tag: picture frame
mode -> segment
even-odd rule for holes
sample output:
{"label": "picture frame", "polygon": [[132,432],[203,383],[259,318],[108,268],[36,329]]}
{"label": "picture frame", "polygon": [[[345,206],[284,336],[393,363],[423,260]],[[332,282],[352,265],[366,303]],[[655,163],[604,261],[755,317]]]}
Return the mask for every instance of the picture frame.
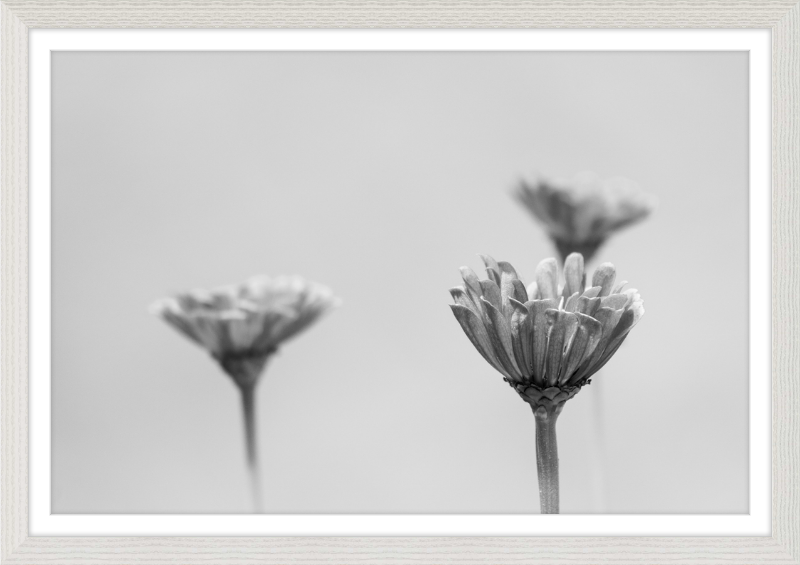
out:
{"label": "picture frame", "polygon": [[[0,2],[2,38],[2,279],[2,561],[8,563],[60,563],[90,561],[102,563],[173,562],[345,563],[350,562],[448,562],[452,563],[559,562],[651,563],[655,562],[800,563],[800,491],[796,469],[800,461],[800,391],[797,379],[799,350],[794,322],[800,314],[796,296],[800,279],[796,268],[800,206],[793,192],[798,189],[800,68],[800,3],[794,1],[658,3],[624,2],[569,2],[543,4],[532,2],[402,2],[382,4],[370,2],[268,2],[253,4],[234,2],[96,2],[61,1],[46,4],[31,0]],[[499,28],[766,28],[772,31],[772,443],[772,535],[768,537],[331,537],[44,537],[29,535],[28,332],[29,309],[28,246],[28,32],[38,28],[375,28]]]}

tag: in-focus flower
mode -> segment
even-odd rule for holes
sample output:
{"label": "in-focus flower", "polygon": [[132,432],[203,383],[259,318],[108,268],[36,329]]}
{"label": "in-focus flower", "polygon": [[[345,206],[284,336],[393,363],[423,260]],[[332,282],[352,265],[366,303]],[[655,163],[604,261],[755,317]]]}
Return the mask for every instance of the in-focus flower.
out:
{"label": "in-focus flower", "polygon": [[513,267],[508,263],[484,257],[488,280],[480,280],[468,266],[461,269],[464,285],[450,290],[455,304],[450,306],[464,331],[481,354],[525,400],[535,407],[542,405],[555,408],[576,394],[580,389],[612,356],[644,313],[643,302],[636,289],[622,290],[627,281],[616,283],[616,272],[612,263],[604,263],[595,271],[589,288],[585,287],[584,261],[580,254],[574,253],[567,258],[564,273],[565,283],[559,289],[557,262],[552,258],[542,261],[536,268],[535,281],[526,288]]}
{"label": "in-focus flower", "polygon": [[590,172],[577,174],[572,180],[550,180],[539,177],[531,183],[522,180],[516,193],[517,198],[544,227],[553,241],[563,261],[572,252],[581,253],[589,262],[598,249],[612,233],[638,222],[647,217],[654,210],[655,198],[646,193],[633,181],[619,177],[605,180]]}
{"label": "in-focus flower", "polygon": [[240,386],[256,382],[269,356],[277,350],[280,344],[304,330],[328,310],[339,303],[328,288],[296,276],[281,276],[273,278],[263,275],[250,278],[242,284],[225,286],[210,290],[194,290],[161,300],[152,305],[152,310],[184,335],[207,350]]}
{"label": "in-focus flower", "polygon": [[484,256],[488,280],[480,280],[467,266],[461,269],[464,285],[451,289],[453,313],[473,345],[531,407],[536,418],[537,458],[542,513],[559,513],[558,462],[555,431],[555,423],[564,406],[614,354],[644,313],[643,302],[636,289],[622,290],[627,282],[616,283],[616,272],[612,263],[604,263],[593,274],[590,287],[586,288],[583,255],[573,252],[565,259],[564,285],[559,285],[557,261],[552,258],[542,261],[536,268],[535,281],[526,287],[512,265]]}
{"label": "in-focus flower", "polygon": [[240,390],[244,417],[246,446],[256,511],[261,510],[261,499],[256,440],[254,391],[269,357],[287,340],[298,334],[339,302],[328,288],[296,276],[282,276],[278,277],[256,276],[238,285],[230,285],[211,290],[195,290],[160,300],[151,306],[151,310],[191,340],[207,350],[233,380]]}

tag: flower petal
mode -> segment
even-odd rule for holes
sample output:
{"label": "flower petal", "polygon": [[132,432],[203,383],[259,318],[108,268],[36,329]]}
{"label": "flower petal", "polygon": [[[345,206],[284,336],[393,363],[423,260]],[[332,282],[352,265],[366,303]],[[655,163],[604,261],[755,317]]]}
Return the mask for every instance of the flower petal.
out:
{"label": "flower petal", "polygon": [[614,309],[602,306],[597,311],[593,317],[601,323],[603,328],[602,331],[604,339],[609,339],[619,321],[623,311],[620,309]]}
{"label": "flower petal", "polygon": [[482,307],[480,302],[480,298],[483,293],[480,283],[480,281],[476,274],[468,267],[461,267],[460,271],[464,282],[465,289],[478,310],[482,312]]}
{"label": "flower petal", "polygon": [[566,368],[559,378],[559,384],[564,385],[570,382],[576,371],[585,358],[593,352],[600,339],[602,332],[602,325],[595,318],[581,314],[577,314],[579,323],[567,360]]}
{"label": "flower petal", "polygon": [[612,294],[607,296],[606,296],[601,299],[601,307],[609,308],[614,310],[618,310],[623,308],[628,302],[628,296],[621,294]]}
{"label": "flower petal", "polygon": [[450,305],[453,312],[461,327],[472,343],[486,361],[507,378],[511,378],[505,369],[499,362],[496,356],[490,339],[487,331],[481,319],[471,310],[460,305]]}
{"label": "flower petal", "polygon": [[260,336],[263,329],[263,318],[256,313],[252,313],[243,319],[227,321],[227,329],[229,337],[229,345],[226,346],[226,351],[243,352],[251,350],[254,344]]}
{"label": "flower petal", "polygon": [[171,321],[166,313],[162,314],[171,324],[206,348],[216,358],[221,359],[234,355],[245,354],[257,356],[273,352],[280,341],[291,337],[306,327],[324,312],[339,302],[328,288],[295,276],[270,277],[261,275],[250,278],[240,285],[229,285],[210,290],[195,290],[180,294],[169,302],[172,315],[179,317]]}
{"label": "flower petal", "polygon": [[592,298],[597,297],[602,289],[602,287],[600,286],[594,286],[585,290],[581,296],[587,297],[588,298]]}
{"label": "flower petal", "polygon": [[449,291],[455,303],[471,310],[480,317],[481,313],[477,306],[476,306],[464,287],[455,287],[449,290]]}
{"label": "flower petal", "polygon": [[542,298],[556,298],[558,294],[557,281],[558,283],[558,270],[555,258],[549,258],[540,262],[537,267],[535,273],[535,277],[539,292]]}
{"label": "flower petal", "polygon": [[501,292],[506,293],[508,296],[513,297],[517,300],[524,303],[529,299],[523,282],[511,264],[502,261],[497,264],[501,270]]}
{"label": "flower petal", "polygon": [[522,377],[526,380],[531,374],[532,361],[531,342],[532,322],[529,310],[525,305],[514,299],[509,300],[514,307],[514,312],[511,318],[511,325],[512,343],[518,367],[522,373]]}
{"label": "flower petal", "polygon": [[631,308],[634,312],[634,317],[633,328],[635,326],[644,314],[645,311],[643,307],[643,301],[640,299],[635,301],[631,306]]}
{"label": "flower petal", "polygon": [[585,277],[584,276],[584,257],[579,253],[571,253],[565,260],[564,268],[565,284],[562,295],[566,298],[571,296],[575,293],[580,294],[584,292]]}
{"label": "flower petal", "polygon": [[579,367],[571,381],[571,385],[576,383],[588,377],[596,371],[593,367],[599,360],[607,348],[613,333],[623,313],[623,310],[615,310],[606,307],[602,307],[598,309],[593,317],[601,324],[601,336],[592,354],[585,358],[583,362]]}
{"label": "flower petal", "polygon": [[625,340],[629,334],[625,334],[621,339],[617,341],[615,346],[607,350],[599,359],[592,363],[587,372],[585,378],[588,378],[597,373],[613,356]]}
{"label": "flower petal", "polygon": [[283,308],[258,313],[260,314],[254,319],[257,329],[257,336],[251,346],[251,349],[255,351],[267,351],[275,349],[278,345],[287,327],[289,321],[294,315],[293,311]]}
{"label": "flower petal", "polygon": [[596,311],[600,306],[602,299],[599,297],[588,297],[584,295],[578,298],[574,311],[590,316],[593,316]]}
{"label": "flower petal", "polygon": [[576,292],[570,296],[566,300],[564,304],[564,310],[568,312],[574,312],[578,302],[579,294],[580,293]]}
{"label": "flower petal", "polygon": [[613,264],[607,262],[600,265],[595,271],[592,278],[592,287],[600,286],[601,290],[599,296],[603,297],[610,294],[616,277],[616,270]]}
{"label": "flower petal", "polygon": [[[522,283],[519,279],[517,274],[513,267],[508,262],[499,262],[498,265],[501,271],[501,281],[500,285],[502,310],[507,319],[510,320],[515,308],[509,303],[509,299],[513,298],[517,300],[521,298],[523,303],[527,300],[527,294]],[[522,291],[526,295],[523,297],[517,297],[517,290],[515,284],[522,286]]]}
{"label": "flower petal", "polygon": [[597,362],[597,366],[594,370],[594,373],[607,362],[609,358],[613,355],[630,333],[633,328],[638,322],[644,314],[644,309],[640,300],[633,306],[624,312],[613,331],[602,355]]}
{"label": "flower petal", "polygon": [[513,266],[509,262],[501,261],[496,263],[498,269],[501,274],[501,278],[505,276],[512,279],[520,279],[520,278]]}
{"label": "flower petal", "polygon": [[643,314],[643,308],[638,312],[633,309],[629,309],[624,312],[605,346],[602,354],[593,364],[592,368],[590,369],[592,374],[596,372],[605,365],[619,348],[629,334],[631,330]]}
{"label": "flower petal", "polygon": [[565,356],[577,330],[578,320],[576,314],[557,310],[548,310],[546,313],[551,323],[547,347],[547,359],[545,373],[545,381],[548,386],[555,386],[559,381],[562,371],[566,367]]}
{"label": "flower petal", "polygon": [[513,296],[518,302],[524,303],[529,300],[528,294],[525,286],[522,281],[517,279],[512,281],[514,289]]}
{"label": "flower petal", "polygon": [[479,255],[484,263],[487,272],[487,276],[492,280],[499,286],[501,285],[501,281],[500,277],[501,273],[501,270],[497,262],[491,256],[485,255]]}
{"label": "flower petal", "polygon": [[209,317],[202,315],[192,315],[192,325],[196,333],[204,346],[212,355],[219,356],[224,352],[223,345],[223,339],[219,330],[216,324],[216,320],[209,319]]}
{"label": "flower petal", "polygon": [[621,293],[627,298],[625,303],[624,308],[628,308],[635,300],[641,300],[640,296],[637,289],[628,289]]}
{"label": "flower petal", "polygon": [[616,294],[621,293],[624,286],[628,284],[628,281],[621,281],[621,282],[615,285],[611,292],[612,294]]}
{"label": "flower petal", "polygon": [[555,298],[530,301],[526,305],[530,313],[532,333],[531,338],[532,365],[533,372],[532,376],[533,384],[540,387],[544,386],[544,376],[546,364],[547,352],[547,343],[550,324],[546,312],[555,308],[557,305]]}
{"label": "flower petal", "polygon": [[481,292],[481,298],[486,300],[499,309],[502,309],[502,305],[501,292],[497,284],[491,280],[480,280]]}
{"label": "flower petal", "polygon": [[526,290],[528,298],[528,300],[535,300],[541,298],[539,294],[538,286],[535,281],[528,285]]}
{"label": "flower petal", "polygon": [[166,305],[154,305],[153,311],[161,316],[167,322],[187,337],[201,346],[205,346],[205,344],[194,326],[190,317],[186,317],[179,309],[176,303],[174,307]]}
{"label": "flower petal", "polygon": [[303,308],[294,312],[290,317],[283,316],[282,319],[271,332],[272,338],[276,343],[285,341],[293,337],[309,326],[330,309],[331,305],[326,305],[321,307],[311,308]]}
{"label": "flower petal", "polygon": [[506,370],[513,381],[518,382],[522,381],[520,371],[516,363],[512,342],[510,322],[504,316],[494,305],[485,299],[483,299],[484,310],[486,311],[487,315],[485,319],[487,331],[491,340],[495,354],[501,364]]}
{"label": "flower petal", "polygon": [[609,338],[607,348],[613,348],[618,340],[621,340],[632,328],[636,319],[634,311],[630,309],[624,311],[620,317],[619,321],[613,330]]}
{"label": "flower petal", "polygon": [[550,219],[545,208],[540,194],[539,185],[536,181],[530,185],[523,180],[519,186],[516,195],[518,199],[531,213],[534,217],[546,225],[550,224]]}

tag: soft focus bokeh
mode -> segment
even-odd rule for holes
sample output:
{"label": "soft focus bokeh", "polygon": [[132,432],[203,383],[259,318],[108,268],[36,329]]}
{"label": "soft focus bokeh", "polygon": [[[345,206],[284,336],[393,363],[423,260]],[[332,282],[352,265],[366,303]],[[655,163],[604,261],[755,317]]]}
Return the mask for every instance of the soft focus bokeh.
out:
{"label": "soft focus bokeh", "polygon": [[748,199],[747,53],[80,53],[56,52],[52,69],[53,240],[52,499],[54,513],[250,512],[238,390],[206,353],[147,312],[148,304],[170,292],[236,282],[255,274],[298,274],[331,287],[344,304],[290,343],[271,361],[257,393],[266,510],[279,513],[535,513],[539,511],[532,411],[473,348],[450,312],[448,288],[460,284],[459,266],[481,267],[479,252],[510,262],[529,283],[538,261],[556,254],[544,232],[510,194],[520,179],[536,171],[562,178],[583,170],[634,179],[660,200],[655,214],[641,224],[614,236],[588,268],[609,260],[643,297],[647,314],[598,377],[566,406],[558,422],[563,513],[746,513],[748,509],[747,277]]}

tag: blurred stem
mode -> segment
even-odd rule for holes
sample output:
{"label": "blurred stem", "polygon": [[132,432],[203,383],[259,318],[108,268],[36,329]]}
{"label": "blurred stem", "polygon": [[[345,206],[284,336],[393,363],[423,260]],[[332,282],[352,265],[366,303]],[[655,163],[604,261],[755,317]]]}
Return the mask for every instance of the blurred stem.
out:
{"label": "blurred stem", "polygon": [[255,383],[248,383],[240,385],[245,430],[245,434],[248,468],[250,476],[255,512],[259,513],[263,512],[262,505],[261,486],[257,448],[255,418],[256,414],[255,401]]}
{"label": "blurred stem", "polygon": [[536,445],[538,478],[541,510],[541,514],[559,514],[559,475],[556,430],[556,421],[562,406],[549,410],[542,406],[537,407],[533,410],[536,421]]}
{"label": "blurred stem", "polygon": [[601,240],[577,242],[564,240],[553,238],[553,242],[557,250],[561,260],[561,265],[563,266],[568,256],[575,251],[583,255],[585,264],[590,263],[597,251],[604,242]]}
{"label": "blurred stem", "polygon": [[596,512],[606,512],[605,498],[606,486],[606,472],[607,464],[606,460],[605,407],[603,379],[599,372],[592,376],[591,396],[592,400],[593,424],[591,428],[592,438],[592,455],[595,460],[591,474],[596,498],[595,502]]}

